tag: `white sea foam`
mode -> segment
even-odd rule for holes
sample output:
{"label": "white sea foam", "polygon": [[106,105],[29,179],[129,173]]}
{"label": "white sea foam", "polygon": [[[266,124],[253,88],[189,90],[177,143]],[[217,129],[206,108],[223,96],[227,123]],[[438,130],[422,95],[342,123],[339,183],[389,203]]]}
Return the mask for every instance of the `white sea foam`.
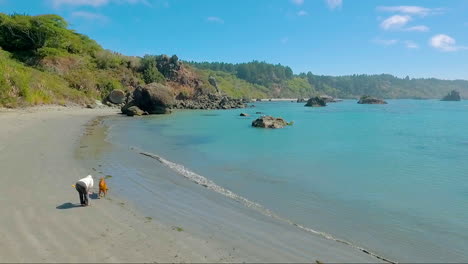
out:
{"label": "white sea foam", "polygon": [[234,193],[233,192],[218,185],[212,181],[194,172],[182,165],[172,162],[152,153],[144,152],[139,152],[139,154],[149,157],[158,161],[165,166],[171,169],[187,179],[199,185],[206,187],[206,188],[221,194],[242,204],[263,214],[296,227],[304,231],[347,245],[381,260],[391,263],[397,263],[379,255],[345,240],[337,238],[327,233],[318,231],[295,223],[288,219],[280,216],[259,204],[251,201],[241,196]]}

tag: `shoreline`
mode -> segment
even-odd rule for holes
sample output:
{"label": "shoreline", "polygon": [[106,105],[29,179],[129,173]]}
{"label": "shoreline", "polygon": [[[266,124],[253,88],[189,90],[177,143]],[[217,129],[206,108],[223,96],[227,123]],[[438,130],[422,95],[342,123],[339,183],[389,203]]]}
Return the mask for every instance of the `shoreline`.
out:
{"label": "shoreline", "polygon": [[77,180],[89,174],[93,175],[95,182],[94,192],[97,192],[97,174],[84,166],[76,159],[75,151],[79,147],[79,140],[86,132],[86,124],[95,118],[119,113],[117,109],[89,109],[70,107],[45,106],[39,107],[0,111],[0,120],[2,127],[0,134],[0,163],[6,184],[0,186],[1,195],[0,206],[5,209],[0,218],[3,227],[0,231],[0,253],[3,262],[218,262],[226,261],[237,262],[235,258],[228,258],[228,253],[216,249],[214,243],[208,243],[188,234],[164,225],[155,220],[147,218],[113,194],[116,190],[111,190],[107,199],[98,199],[91,198],[89,207],[75,206],[79,203],[76,191],[71,187]]}

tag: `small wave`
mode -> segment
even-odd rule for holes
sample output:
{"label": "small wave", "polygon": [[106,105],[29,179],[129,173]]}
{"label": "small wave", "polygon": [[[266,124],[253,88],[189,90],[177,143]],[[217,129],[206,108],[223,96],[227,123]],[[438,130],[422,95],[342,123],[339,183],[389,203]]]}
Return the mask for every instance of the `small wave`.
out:
{"label": "small wave", "polygon": [[[257,203],[251,201],[234,193],[233,192],[218,185],[212,181],[192,171],[180,164],[175,163],[165,159],[155,154],[146,152],[140,152],[138,153],[158,161],[165,166],[171,169],[191,181],[206,188],[221,194],[243,204],[244,205],[250,208],[258,211],[265,215],[289,224],[294,226],[302,230],[346,245],[361,251],[378,259],[391,263],[397,263],[370,251],[345,240],[337,238],[327,233],[318,231],[295,223],[290,220],[277,215],[268,209]],[[131,148],[135,150],[137,149]]]}

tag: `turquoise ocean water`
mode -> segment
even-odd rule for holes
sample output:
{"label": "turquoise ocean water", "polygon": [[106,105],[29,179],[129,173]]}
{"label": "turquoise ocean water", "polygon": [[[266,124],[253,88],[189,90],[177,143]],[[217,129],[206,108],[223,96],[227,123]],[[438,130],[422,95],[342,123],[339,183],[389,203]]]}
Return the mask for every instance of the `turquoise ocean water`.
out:
{"label": "turquoise ocean water", "polygon": [[[157,155],[175,172],[182,166],[189,176],[202,176],[229,194],[247,199],[279,217],[303,227],[326,233],[395,261],[406,262],[468,262],[468,101],[452,102],[405,100],[390,100],[388,105],[359,105],[352,99],[343,102],[331,104],[325,108],[306,108],[301,104],[289,102],[269,102],[255,103],[256,107],[242,110],[180,111],[168,116],[111,119],[106,121],[110,127],[108,141]],[[252,128],[250,123],[258,116],[257,112],[282,117],[289,121],[294,121],[294,125],[285,129],[271,130]],[[252,117],[239,117],[240,112],[250,113]],[[125,173],[133,173],[128,164]]]}

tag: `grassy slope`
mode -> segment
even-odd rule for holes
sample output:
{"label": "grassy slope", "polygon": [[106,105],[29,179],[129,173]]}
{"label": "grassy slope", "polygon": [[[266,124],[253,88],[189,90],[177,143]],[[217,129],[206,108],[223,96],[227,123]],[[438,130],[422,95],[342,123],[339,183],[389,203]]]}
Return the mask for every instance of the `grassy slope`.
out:
{"label": "grassy slope", "polygon": [[31,67],[29,67],[11,58],[11,54],[0,49],[0,106],[13,107],[29,105],[46,104],[64,104],[68,102],[74,102],[82,104],[89,102],[90,98],[80,91],[70,88],[67,81],[55,74],[40,71]]}

